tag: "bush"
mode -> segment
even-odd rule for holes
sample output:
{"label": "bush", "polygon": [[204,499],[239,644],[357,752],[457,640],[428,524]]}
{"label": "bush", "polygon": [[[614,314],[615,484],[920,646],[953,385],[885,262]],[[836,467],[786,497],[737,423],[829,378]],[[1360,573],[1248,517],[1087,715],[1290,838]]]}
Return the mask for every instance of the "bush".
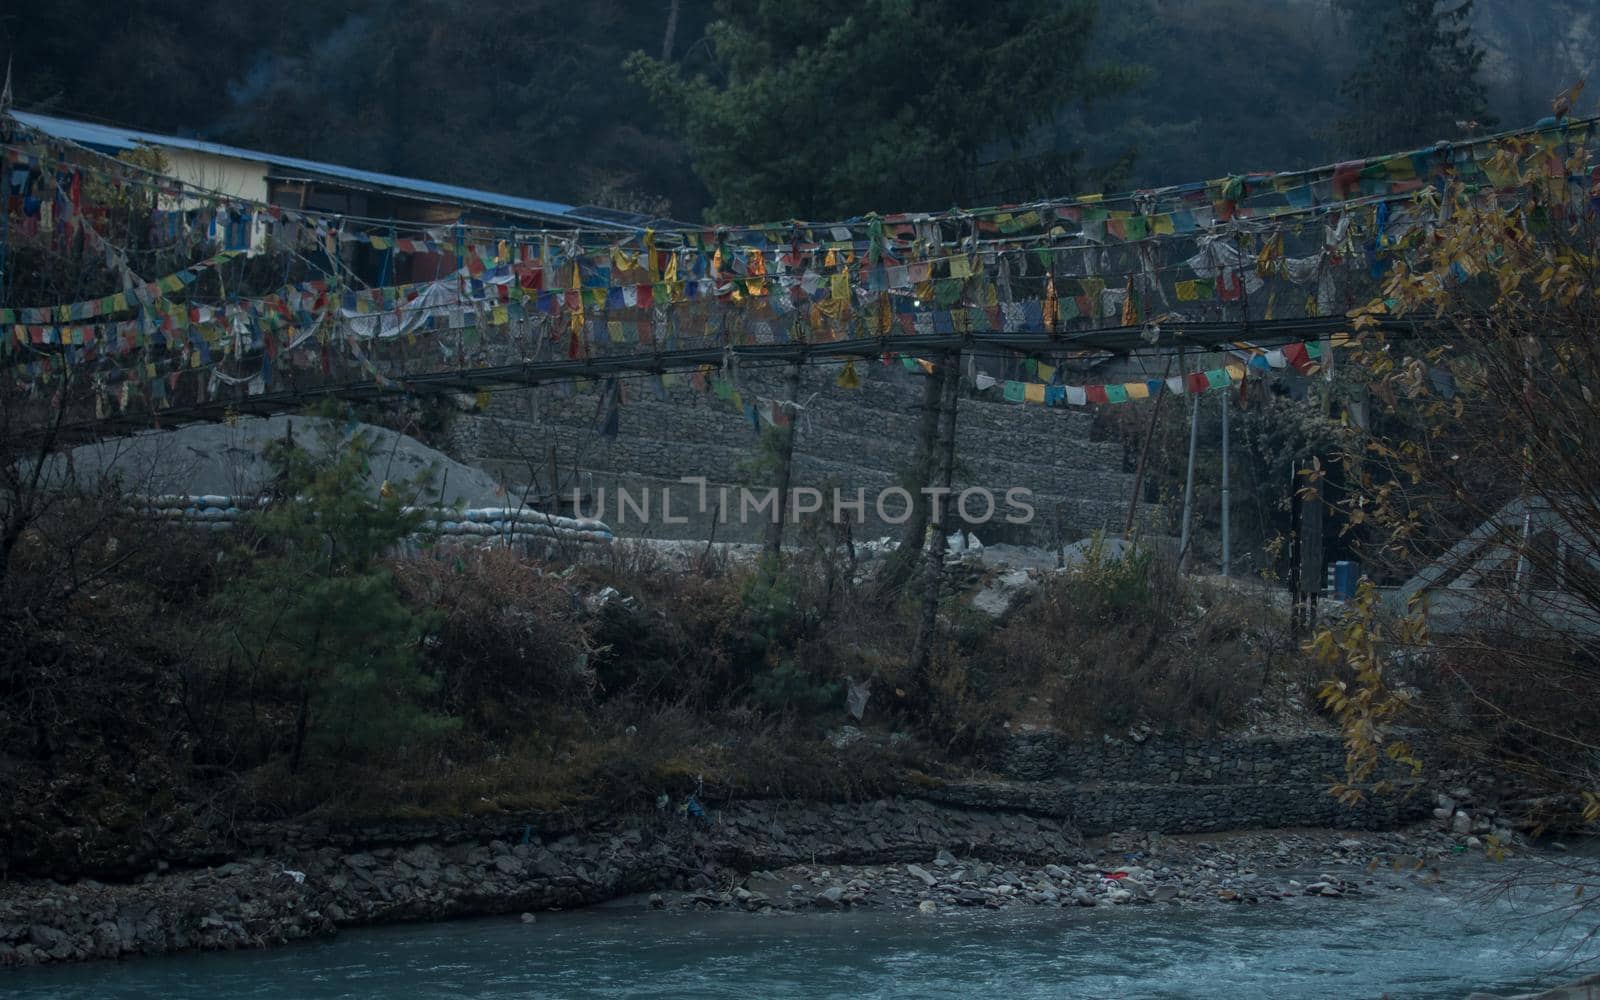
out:
{"label": "bush", "polygon": [[322,447],[316,454],[285,442],[271,451],[281,498],[242,524],[241,543],[227,568],[233,575],[214,603],[219,618],[218,638],[231,654],[253,665],[252,673],[277,684],[295,705],[289,769],[297,771],[306,746],[336,758],[347,758],[427,739],[451,727],[451,720],[433,713],[427,705],[439,687],[420,656],[421,638],[431,629],[435,615],[406,607],[383,560],[420,526],[422,515],[402,507],[403,489],[374,501],[362,489],[372,445],[362,433],[342,441],[334,420],[324,421]]}
{"label": "bush", "polygon": [[505,548],[428,555],[395,561],[391,569],[403,598],[415,614],[437,608],[436,620],[426,638],[427,658],[441,679],[445,711],[462,716],[474,729],[490,736],[505,737],[527,723],[535,706],[542,702],[573,704],[588,701],[595,686],[594,643],[575,593],[563,581]]}
{"label": "bush", "polygon": [[[1045,581],[1038,594],[985,643],[968,651],[953,647],[949,655],[962,659],[962,691],[944,691],[943,700],[948,706],[968,705],[955,715],[972,735],[994,724],[993,712],[1008,712],[1082,736],[1121,730],[1140,722],[1174,732],[1212,732],[1270,711],[1306,711],[1310,672],[1289,641],[1285,616],[1273,610],[1264,596],[1184,581],[1171,563],[1144,551],[1112,560],[1096,545],[1083,565]],[[1295,693],[1288,703],[1278,697],[1287,682]]]}

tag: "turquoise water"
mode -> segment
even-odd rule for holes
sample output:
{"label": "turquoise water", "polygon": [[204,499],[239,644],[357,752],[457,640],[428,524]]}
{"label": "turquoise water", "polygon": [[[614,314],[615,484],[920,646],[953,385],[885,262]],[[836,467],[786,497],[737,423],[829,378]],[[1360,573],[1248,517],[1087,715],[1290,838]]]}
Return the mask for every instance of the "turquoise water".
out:
{"label": "turquoise water", "polygon": [[1419,888],[1360,900],[1297,899],[1283,904],[1182,910],[1164,907],[1069,910],[956,911],[934,916],[869,912],[762,916],[729,913],[667,914],[620,906],[542,916],[528,926],[513,917],[349,931],[334,940],[257,952],[193,955],[20,971],[0,970],[0,995],[22,998],[424,997],[445,998],[574,997],[1003,997],[1316,998],[1339,997],[1462,997],[1476,989],[1528,987],[1539,972],[1567,961],[1587,928],[1503,899],[1487,903]]}

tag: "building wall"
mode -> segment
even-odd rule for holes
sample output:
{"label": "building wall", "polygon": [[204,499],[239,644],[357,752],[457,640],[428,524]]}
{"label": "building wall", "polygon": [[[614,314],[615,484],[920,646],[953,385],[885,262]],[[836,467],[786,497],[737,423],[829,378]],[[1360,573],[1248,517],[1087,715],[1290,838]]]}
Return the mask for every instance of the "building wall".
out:
{"label": "building wall", "polygon": [[162,151],[169,164],[169,173],[188,184],[222,192],[234,197],[264,203],[268,201],[267,166],[263,163],[189,150],[168,148]]}

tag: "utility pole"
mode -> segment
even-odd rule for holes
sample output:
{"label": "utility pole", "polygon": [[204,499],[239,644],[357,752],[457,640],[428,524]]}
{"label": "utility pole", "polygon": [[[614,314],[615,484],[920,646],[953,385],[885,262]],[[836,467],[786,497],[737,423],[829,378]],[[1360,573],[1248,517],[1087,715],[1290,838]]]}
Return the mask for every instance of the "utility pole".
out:
{"label": "utility pole", "polygon": [[[1183,509],[1180,532],[1179,561],[1179,571],[1182,572],[1188,564],[1190,539],[1198,432],[1199,400],[1197,394],[1190,394],[1190,429]],[[1187,376],[1187,367],[1185,363],[1180,363],[1180,368]]]}

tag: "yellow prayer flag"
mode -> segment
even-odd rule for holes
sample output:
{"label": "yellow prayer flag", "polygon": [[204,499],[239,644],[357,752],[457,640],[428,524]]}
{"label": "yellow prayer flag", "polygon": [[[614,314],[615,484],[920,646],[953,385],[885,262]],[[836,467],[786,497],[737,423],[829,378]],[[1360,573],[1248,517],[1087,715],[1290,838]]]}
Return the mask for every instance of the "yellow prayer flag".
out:
{"label": "yellow prayer flag", "polygon": [[964,279],[970,277],[972,272],[969,259],[964,255],[958,255],[950,259],[950,277],[954,279]]}
{"label": "yellow prayer flag", "polygon": [[831,297],[836,300],[848,300],[851,294],[849,274],[843,270],[831,276]]}
{"label": "yellow prayer flag", "polygon": [[1227,364],[1226,370],[1231,379],[1235,381],[1240,381],[1244,379],[1246,371],[1243,366],[1236,364]]}
{"label": "yellow prayer flag", "polygon": [[1159,214],[1150,217],[1151,233],[1159,235],[1169,235],[1175,232],[1173,220],[1171,214]]}
{"label": "yellow prayer flag", "polygon": [[836,380],[836,385],[845,389],[858,389],[861,385],[861,380],[854,367],[853,362],[847,362]]}
{"label": "yellow prayer flag", "polygon": [[1390,159],[1386,162],[1385,167],[1388,178],[1392,180],[1410,180],[1416,178],[1415,164],[1408,155]]}
{"label": "yellow prayer flag", "polygon": [[1053,382],[1056,370],[1054,366],[1041,362],[1037,366],[1038,377],[1047,384]]}
{"label": "yellow prayer flag", "polygon": [[1149,391],[1147,383],[1143,382],[1129,382],[1124,385],[1127,395],[1131,399],[1145,399],[1149,397]]}
{"label": "yellow prayer flag", "polygon": [[1030,383],[1024,383],[1024,398],[1026,402],[1035,403],[1043,403],[1045,398],[1045,386],[1042,384]]}

